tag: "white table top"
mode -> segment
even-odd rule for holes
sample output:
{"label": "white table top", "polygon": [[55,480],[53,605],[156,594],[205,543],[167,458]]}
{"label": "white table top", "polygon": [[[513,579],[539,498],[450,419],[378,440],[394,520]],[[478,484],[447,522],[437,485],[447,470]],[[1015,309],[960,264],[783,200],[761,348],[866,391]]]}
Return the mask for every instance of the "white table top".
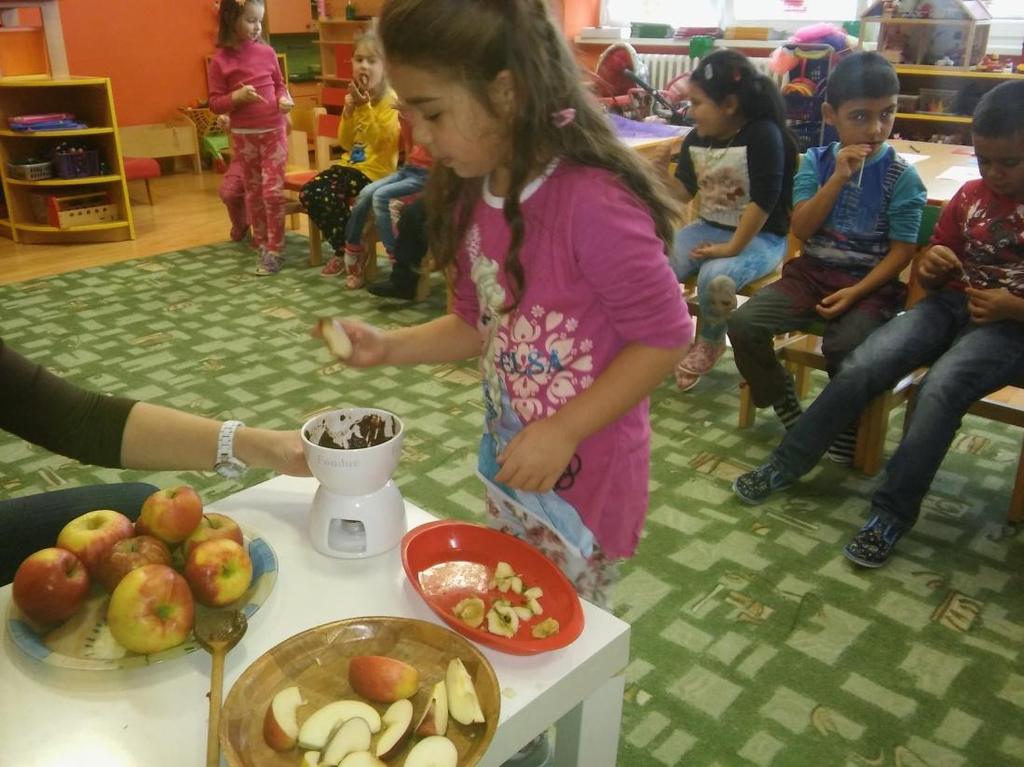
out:
{"label": "white table top", "polygon": [[[209,657],[201,651],[150,667],[112,671],[78,671],[47,666],[30,659],[12,641],[6,630],[0,660],[0,766],[61,767],[101,764],[106,767],[176,767],[201,764],[205,755]],[[406,580],[398,549],[367,560],[332,559],[316,552],[308,541],[306,526],[315,480],[278,477],[211,505],[267,540],[279,558],[279,573],[273,592],[250,620],[247,636],[227,657],[224,696],[244,669],[275,644],[310,627],[350,617],[384,615],[417,618],[441,623]],[[496,671],[502,693],[501,721],[490,749],[480,765],[496,767],[532,737],[578,706],[625,667],[629,653],[629,625],[584,600],[585,629],[568,648],[536,656],[512,656],[481,647]],[[433,516],[407,502],[409,527],[435,520]],[[6,616],[10,599],[10,585],[0,589],[0,611]],[[605,723],[618,733],[619,721]]]}

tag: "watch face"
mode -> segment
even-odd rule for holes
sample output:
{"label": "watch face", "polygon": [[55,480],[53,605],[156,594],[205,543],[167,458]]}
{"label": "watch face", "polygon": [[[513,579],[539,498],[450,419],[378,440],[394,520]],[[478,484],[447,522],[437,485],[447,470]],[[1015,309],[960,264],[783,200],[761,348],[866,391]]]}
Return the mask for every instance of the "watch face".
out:
{"label": "watch face", "polygon": [[236,479],[242,476],[245,472],[247,467],[244,463],[236,459],[226,461],[219,463],[214,467],[217,473],[226,478],[231,479]]}

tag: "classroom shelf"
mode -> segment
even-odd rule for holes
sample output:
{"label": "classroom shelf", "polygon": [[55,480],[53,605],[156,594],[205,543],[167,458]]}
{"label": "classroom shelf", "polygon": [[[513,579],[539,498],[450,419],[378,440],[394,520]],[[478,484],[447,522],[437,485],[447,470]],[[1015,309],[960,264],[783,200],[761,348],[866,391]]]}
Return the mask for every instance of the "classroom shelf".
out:
{"label": "classroom shelf", "polygon": [[73,186],[92,185],[119,182],[122,176],[114,174],[104,175],[68,179],[58,178],[54,178],[39,180],[30,180],[9,178],[8,183],[13,186],[40,187],[52,187]]}
{"label": "classroom shelf", "polygon": [[895,117],[898,119],[933,122],[970,125],[972,118],[967,116],[957,115],[918,113],[896,113]]}
{"label": "classroom shelf", "polygon": [[39,224],[17,224],[17,229],[25,231],[47,233],[71,234],[85,232],[95,232],[122,229],[130,226],[130,222],[126,220],[117,220],[119,221],[108,222],[63,228],[59,228],[47,225]]}
{"label": "classroom shelf", "polygon": [[0,137],[5,137],[28,138],[34,139],[79,137],[112,134],[115,129],[111,127],[98,127],[96,128],[90,128],[71,130],[33,131],[15,131],[7,129],[0,130]]}

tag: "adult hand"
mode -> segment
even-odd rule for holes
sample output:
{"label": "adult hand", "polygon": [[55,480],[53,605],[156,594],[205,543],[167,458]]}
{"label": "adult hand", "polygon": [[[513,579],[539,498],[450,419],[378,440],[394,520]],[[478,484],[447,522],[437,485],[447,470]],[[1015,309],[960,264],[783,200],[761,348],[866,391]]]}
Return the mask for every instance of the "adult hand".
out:
{"label": "adult hand", "polygon": [[1019,319],[1022,301],[1016,297],[1005,288],[987,289],[981,289],[968,287],[965,291],[968,297],[968,308],[972,320],[978,324],[982,324],[1011,319]]}
{"label": "adult hand", "polygon": [[348,338],[351,345],[351,351],[347,357],[339,357],[340,361],[349,366],[359,368],[376,366],[383,364],[386,358],[387,348],[386,335],[380,329],[358,320],[333,318],[319,322],[311,329],[311,335],[316,338],[324,339],[324,332],[320,322],[332,322],[336,328],[340,328]]}
{"label": "adult hand", "polygon": [[849,180],[855,172],[859,172],[873,150],[873,146],[866,144],[852,144],[843,147],[837,152],[835,169],[833,174],[845,182]]}
{"label": "adult hand", "polygon": [[530,423],[511,440],[496,458],[501,468],[494,479],[511,487],[528,492],[546,492],[552,489],[571,461],[577,446],[577,442],[549,417]]}
{"label": "adult hand", "polygon": [[232,93],[232,99],[233,103],[238,104],[257,102],[264,102],[263,98],[253,85],[243,84]]}
{"label": "adult hand", "polygon": [[731,242],[713,244],[705,242],[700,244],[693,248],[691,252],[692,257],[698,259],[728,258],[737,255],[735,250]]}
{"label": "adult hand", "polygon": [[825,319],[832,319],[845,313],[855,305],[859,299],[853,287],[847,287],[839,290],[823,298],[816,307],[816,310],[821,317]]}
{"label": "adult hand", "polygon": [[931,283],[938,283],[945,279],[951,274],[956,274],[963,270],[962,264],[956,255],[950,248],[940,245],[935,245],[928,249],[920,258],[917,265],[919,277]]}

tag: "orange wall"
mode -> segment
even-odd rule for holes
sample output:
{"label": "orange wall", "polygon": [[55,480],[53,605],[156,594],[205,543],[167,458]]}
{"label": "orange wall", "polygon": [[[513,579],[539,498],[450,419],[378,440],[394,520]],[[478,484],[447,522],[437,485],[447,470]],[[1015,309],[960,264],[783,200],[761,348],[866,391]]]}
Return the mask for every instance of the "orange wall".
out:
{"label": "orange wall", "polygon": [[599,23],[600,13],[600,0],[563,0],[563,27],[566,37],[572,42],[578,34],[581,28],[587,26],[595,26]]}
{"label": "orange wall", "polygon": [[70,72],[74,75],[106,76],[111,78],[118,121],[121,126],[168,121],[178,108],[207,97],[204,56],[213,52],[216,26],[212,0],[179,0],[175,2],[155,2],[135,0],[61,0],[60,9]]}

